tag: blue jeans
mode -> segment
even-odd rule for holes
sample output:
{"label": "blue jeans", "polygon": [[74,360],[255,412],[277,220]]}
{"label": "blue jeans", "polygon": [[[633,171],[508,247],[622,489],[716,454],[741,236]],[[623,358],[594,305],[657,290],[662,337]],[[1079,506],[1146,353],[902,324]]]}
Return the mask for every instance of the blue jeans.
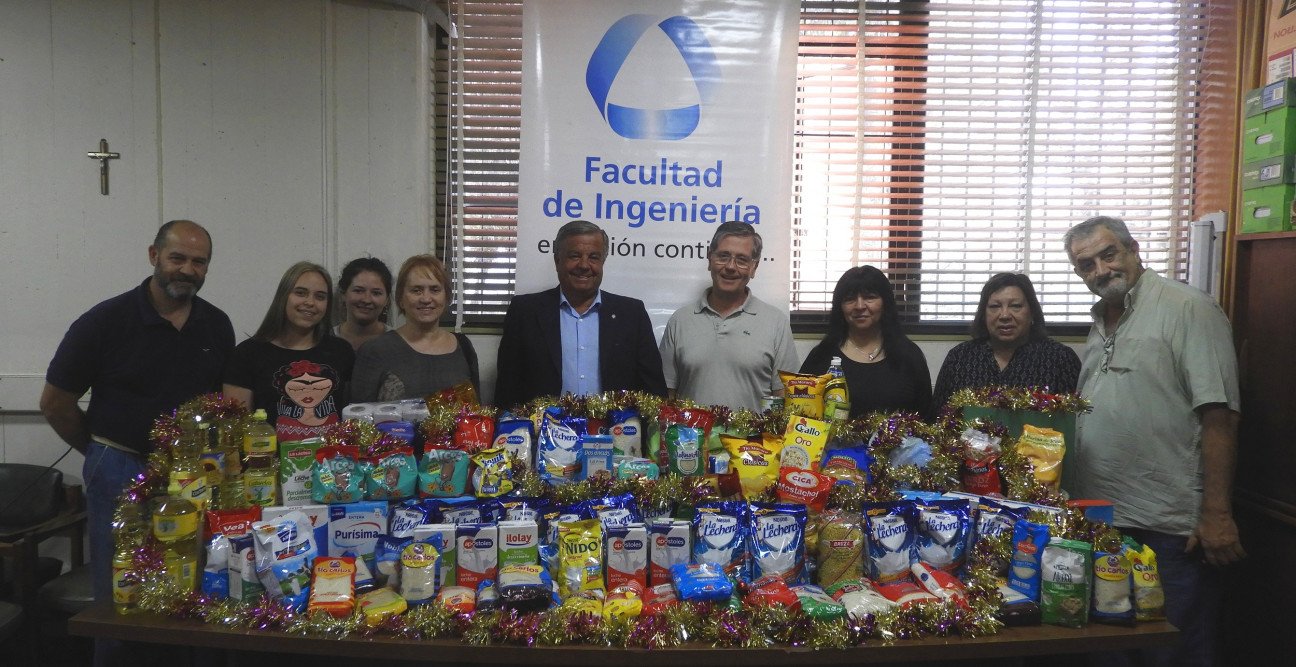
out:
{"label": "blue jeans", "polygon": [[1188,538],[1146,530],[1120,528],[1121,532],[1152,548],[1156,552],[1159,574],[1165,596],[1166,619],[1181,632],[1177,642],[1169,646],[1118,653],[1092,654],[1090,664],[1109,666],[1133,665],[1166,666],[1215,665],[1218,661],[1217,655],[1220,611],[1223,599],[1222,570],[1206,563],[1200,551],[1184,553]]}
{"label": "blue jeans", "polygon": [[118,498],[129,481],[146,470],[143,458],[93,441],[87,452],[82,470],[85,487],[90,564],[92,569],[94,598],[97,602],[112,601],[112,559],[115,549],[111,532],[111,522]]}

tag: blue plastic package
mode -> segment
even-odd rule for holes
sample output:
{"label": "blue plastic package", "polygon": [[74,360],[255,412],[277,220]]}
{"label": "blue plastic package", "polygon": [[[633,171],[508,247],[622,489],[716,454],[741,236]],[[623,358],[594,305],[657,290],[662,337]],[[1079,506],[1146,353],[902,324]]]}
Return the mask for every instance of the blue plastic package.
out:
{"label": "blue plastic package", "polygon": [[1014,529],[1011,560],[1009,574],[1009,586],[1018,591],[1034,602],[1040,602],[1041,560],[1045,548],[1050,540],[1048,526],[1020,519],[1015,525]]}
{"label": "blue plastic package", "polygon": [[864,532],[867,538],[868,554],[866,565],[870,578],[879,583],[891,583],[908,578],[914,557],[913,550],[916,534],[913,502],[909,501],[863,503]]}
{"label": "blue plastic package", "polygon": [[698,563],[694,564],[678,564],[671,567],[672,582],[681,600],[695,602],[720,601],[728,599],[733,594],[733,585],[720,566],[712,563]]}
{"label": "blue plastic package", "polygon": [[777,576],[788,585],[808,584],[810,580],[806,564],[806,552],[805,537],[808,511],[805,505],[791,504],[751,503],[751,527],[749,552],[752,557],[751,580],[767,576]]}
{"label": "blue plastic package", "polygon": [[918,561],[957,576],[962,572],[971,543],[972,529],[970,501],[963,499],[944,499],[915,502],[917,514],[915,548]]}
{"label": "blue plastic package", "polygon": [[694,562],[699,563],[710,563],[720,566],[726,575],[746,582],[750,577],[747,547],[747,539],[750,523],[747,504],[743,502],[710,502],[696,505],[693,526],[695,537],[693,546]]}

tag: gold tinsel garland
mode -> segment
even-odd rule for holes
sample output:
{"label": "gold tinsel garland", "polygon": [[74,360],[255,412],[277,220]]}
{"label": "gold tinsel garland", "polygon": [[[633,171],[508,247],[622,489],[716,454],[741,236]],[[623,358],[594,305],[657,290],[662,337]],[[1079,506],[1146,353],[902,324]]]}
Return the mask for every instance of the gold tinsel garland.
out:
{"label": "gold tinsel garland", "polygon": [[[624,647],[667,648],[695,640],[712,646],[753,648],[781,644],[814,648],[844,648],[925,636],[982,636],[996,633],[1002,625],[995,617],[1002,602],[991,564],[1008,559],[1010,535],[979,541],[969,556],[966,608],[951,601],[918,604],[861,619],[816,620],[798,610],[748,604],[732,609],[715,605],[682,603],[654,616],[605,619],[559,607],[536,615],[497,610],[465,616],[438,604],[415,605],[404,615],[387,618],[376,625],[365,624],[359,611],[340,619],[322,613],[302,614],[268,598],[244,602],[213,599],[181,588],[165,574],[160,553],[151,537],[136,549],[136,579],[141,582],[139,608],[173,617],[202,619],[206,622],[326,637],[389,635],[414,639],[458,638],[471,644],[557,645],[579,643]],[[910,414],[877,415],[832,425],[831,446],[842,447],[868,443],[874,459],[867,485],[836,485],[829,505],[859,510],[860,503],[894,499],[897,487],[939,492],[958,488],[962,453],[958,435],[968,426],[1003,438],[1001,469],[1010,497],[1031,496],[1052,507],[1064,507],[1059,496],[1047,494],[1000,425],[984,420],[964,421],[956,415],[967,405],[1059,412],[1080,412],[1088,406],[1076,396],[1051,396],[1028,390],[958,391],[936,424],[927,424]],[[657,480],[595,478],[554,488],[545,484],[536,472],[515,461],[514,482],[518,495],[546,497],[564,505],[608,495],[632,494],[646,505],[686,507],[715,497],[701,479],[667,475]],[[154,425],[153,441],[160,453],[127,496],[127,502],[147,502],[148,494],[165,475],[167,461],[182,420],[247,419],[244,407],[211,394],[192,400]],[[514,413],[530,417],[554,404],[577,416],[605,420],[610,411],[635,407],[647,422],[665,405],[698,409],[695,403],[627,392],[609,392],[592,397],[539,398]],[[1031,518],[1048,523],[1052,534],[1093,542],[1098,549],[1113,550],[1121,538],[1114,528],[1089,522],[1080,512],[1065,509],[1057,516],[1037,511]],[[761,414],[712,406],[716,425],[738,432],[782,434],[791,411],[777,410]],[[422,425],[424,436],[446,437],[463,415],[495,416],[495,409],[430,398],[429,417]],[[327,443],[356,445],[362,452],[387,446],[390,438],[367,423],[343,422],[324,434]],[[889,456],[905,437],[916,437],[930,444],[932,457],[926,466],[889,467]]]}

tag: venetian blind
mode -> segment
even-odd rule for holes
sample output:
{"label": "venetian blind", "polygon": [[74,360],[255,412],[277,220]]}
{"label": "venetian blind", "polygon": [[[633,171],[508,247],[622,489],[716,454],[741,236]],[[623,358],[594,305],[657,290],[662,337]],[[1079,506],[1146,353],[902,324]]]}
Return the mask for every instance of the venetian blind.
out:
{"label": "venetian blind", "polygon": [[[1140,242],[1146,264],[1174,278],[1185,278],[1193,181],[1199,66],[1204,37],[1204,6],[1198,2],[1043,0],[803,0],[801,16],[795,135],[790,308],[798,320],[822,317],[837,277],[850,266],[873,263],[891,276],[906,319],[912,323],[966,323],[985,280],[998,271],[1024,271],[1033,278],[1050,323],[1082,322],[1093,298],[1071,271],[1059,241],[1067,227],[1096,213],[1124,217]],[[443,2],[456,34],[440,36],[433,59],[438,223],[462,309],[469,321],[487,321],[503,314],[514,288],[521,83],[521,2]]]}

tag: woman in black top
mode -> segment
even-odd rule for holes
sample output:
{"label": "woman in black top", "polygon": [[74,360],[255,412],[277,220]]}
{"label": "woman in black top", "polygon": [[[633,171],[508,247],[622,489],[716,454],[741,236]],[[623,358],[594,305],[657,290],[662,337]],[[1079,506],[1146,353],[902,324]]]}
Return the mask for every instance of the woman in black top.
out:
{"label": "woman in black top", "polygon": [[811,350],[801,368],[802,373],[825,374],[833,357],[840,357],[851,400],[850,418],[854,419],[876,412],[903,412],[929,416],[932,392],[929,371],[923,353],[901,330],[892,286],[886,276],[874,266],[862,266],[848,269],[839,280],[834,290],[828,330],[822,341]]}
{"label": "woman in black top", "polygon": [[934,406],[939,409],[959,389],[992,386],[1035,387],[1057,393],[1076,391],[1081,363],[1074,350],[1049,338],[1046,332],[1043,313],[1031,281],[1026,275],[1014,273],[1001,273],[992,277],[983,288],[971,329],[972,339],[953,348],[942,363],[934,393]]}

